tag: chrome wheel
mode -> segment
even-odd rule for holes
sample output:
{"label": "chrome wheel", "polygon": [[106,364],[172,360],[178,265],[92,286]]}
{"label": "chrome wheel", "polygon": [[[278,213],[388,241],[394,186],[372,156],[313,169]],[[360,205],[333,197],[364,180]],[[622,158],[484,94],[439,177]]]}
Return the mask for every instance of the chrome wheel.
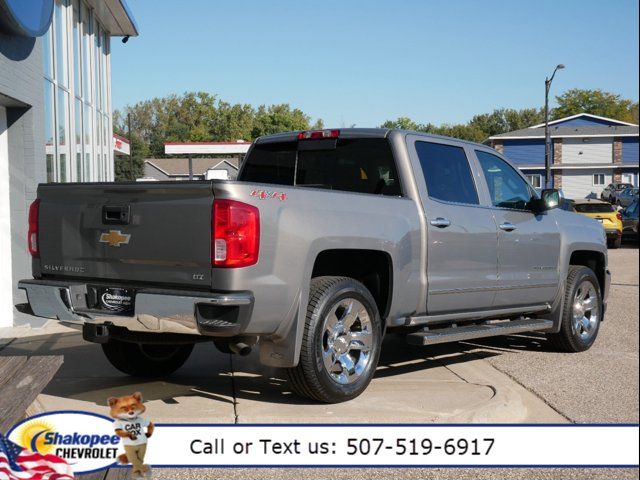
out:
{"label": "chrome wheel", "polygon": [[589,281],[585,280],[578,287],[574,296],[572,311],[573,321],[572,320],[573,333],[578,336],[583,340],[589,339],[597,330],[598,322],[600,318],[600,307],[598,295],[595,286]]}
{"label": "chrome wheel", "polygon": [[323,329],[322,350],[324,368],[333,380],[341,385],[350,384],[358,380],[366,369],[370,361],[373,341],[372,324],[368,312],[361,302],[352,298],[346,298],[337,302],[330,310],[324,321]]}

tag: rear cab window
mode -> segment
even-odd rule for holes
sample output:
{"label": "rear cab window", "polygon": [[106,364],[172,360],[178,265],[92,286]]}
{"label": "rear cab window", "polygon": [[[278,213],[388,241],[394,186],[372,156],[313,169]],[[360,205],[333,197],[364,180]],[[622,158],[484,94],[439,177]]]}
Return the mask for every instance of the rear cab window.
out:
{"label": "rear cab window", "polygon": [[306,140],[255,144],[246,159],[238,179],[245,182],[262,183],[314,188],[389,196],[401,196],[402,192],[394,159],[389,141],[385,138],[336,138],[338,139]]}

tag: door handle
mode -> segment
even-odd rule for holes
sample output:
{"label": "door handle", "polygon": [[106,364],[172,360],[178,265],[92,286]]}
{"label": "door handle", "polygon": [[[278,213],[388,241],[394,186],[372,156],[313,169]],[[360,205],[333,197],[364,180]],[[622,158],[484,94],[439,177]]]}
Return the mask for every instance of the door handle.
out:
{"label": "door handle", "polygon": [[516,230],[517,228],[516,226],[508,222],[506,222],[504,223],[499,225],[499,228],[504,231],[510,232]]}
{"label": "door handle", "polygon": [[450,220],[440,217],[438,217],[430,221],[430,224],[438,228],[445,228],[451,225],[451,224]]}
{"label": "door handle", "polygon": [[130,205],[104,205],[102,209],[102,223],[109,225],[128,225],[130,220]]}

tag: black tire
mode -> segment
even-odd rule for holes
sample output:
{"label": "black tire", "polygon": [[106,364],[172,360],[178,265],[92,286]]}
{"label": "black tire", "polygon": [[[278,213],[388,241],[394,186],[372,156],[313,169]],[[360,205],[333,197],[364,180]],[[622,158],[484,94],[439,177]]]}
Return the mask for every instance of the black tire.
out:
{"label": "black tire", "polygon": [[224,354],[233,354],[232,350],[230,349],[228,339],[214,339],[213,341],[214,345],[218,351]]}
{"label": "black tire", "polygon": [[609,242],[609,247],[613,249],[617,249],[621,248],[622,242],[622,238],[623,237],[619,236],[617,238]]}
{"label": "black tire", "polygon": [[168,345],[160,344],[142,344],[110,340],[109,342],[102,344],[103,352],[111,364],[118,370],[131,376],[144,377],[161,377],[169,375],[181,367],[188,359],[193,349],[193,344]]}
{"label": "black tire", "polygon": [[[375,301],[368,289],[358,281],[347,277],[324,276],[312,279],[299,363],[296,367],[287,369],[288,378],[294,392],[301,396],[324,403],[339,403],[355,398],[363,392],[373,378],[379,357],[382,335],[382,324]],[[364,306],[370,323],[371,345],[368,362],[362,371],[352,383],[342,384],[333,378],[323,364],[323,351],[326,342],[325,327],[325,320],[339,302],[346,299],[355,299]]]}
{"label": "black tire", "polygon": [[[598,334],[599,328],[603,313],[603,309],[602,296],[598,280],[594,272],[588,267],[571,265],[569,270],[565,292],[564,302],[560,330],[558,333],[551,333],[546,335],[548,340],[555,349],[566,352],[579,352],[588,350],[593,344]],[[577,291],[586,281],[593,286],[596,293],[597,301],[597,321],[595,322],[594,329],[588,338],[584,338],[575,330],[573,322],[573,311],[574,301]]]}

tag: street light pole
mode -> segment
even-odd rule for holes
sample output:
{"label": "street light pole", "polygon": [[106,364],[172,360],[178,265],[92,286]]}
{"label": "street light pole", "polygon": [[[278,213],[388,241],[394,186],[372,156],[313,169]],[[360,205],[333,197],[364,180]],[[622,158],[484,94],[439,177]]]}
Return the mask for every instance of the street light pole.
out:
{"label": "street light pole", "polygon": [[549,77],[545,79],[545,104],[544,108],[545,126],[545,182],[546,188],[553,188],[553,182],[551,176],[551,142],[549,126],[549,93],[551,85],[557,71],[557,70],[566,68],[564,64],[558,64],[555,68],[550,78]]}

